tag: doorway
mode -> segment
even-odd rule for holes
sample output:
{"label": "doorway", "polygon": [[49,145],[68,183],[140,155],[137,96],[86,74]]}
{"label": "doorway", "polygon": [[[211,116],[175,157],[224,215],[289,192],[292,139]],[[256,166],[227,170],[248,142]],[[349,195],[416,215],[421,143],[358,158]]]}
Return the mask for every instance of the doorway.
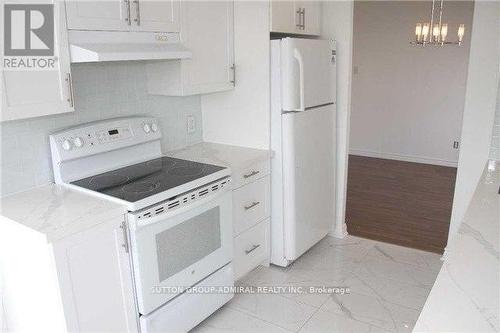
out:
{"label": "doorway", "polygon": [[414,38],[416,23],[428,21],[430,1],[355,1],[353,24],[353,62],[346,214],[347,229],[350,234],[442,254],[446,245],[451,214],[461,133],[469,53],[470,30],[472,26],[473,1],[447,1],[442,21],[448,23],[450,41],[455,39],[459,24],[465,24],[466,32],[462,46],[422,47],[409,44]]}

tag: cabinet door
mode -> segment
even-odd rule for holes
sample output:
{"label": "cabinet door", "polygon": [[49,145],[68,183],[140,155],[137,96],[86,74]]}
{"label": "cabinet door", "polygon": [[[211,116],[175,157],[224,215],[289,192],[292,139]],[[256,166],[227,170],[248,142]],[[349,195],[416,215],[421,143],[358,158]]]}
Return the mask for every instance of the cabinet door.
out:
{"label": "cabinet door", "polygon": [[180,2],[177,0],[131,0],[131,8],[132,30],[137,31],[160,32],[180,32]]}
{"label": "cabinet door", "polygon": [[148,93],[153,94],[172,96],[179,96],[209,93],[234,89],[234,29],[233,20],[234,10],[232,1],[187,1],[182,3],[182,16],[181,37],[183,44],[192,51],[192,59],[173,61],[161,61],[151,62],[146,65],[148,80]]}
{"label": "cabinet door", "polygon": [[183,70],[184,94],[199,94],[233,89],[234,72],[232,67],[234,63],[233,6],[233,1],[207,2],[203,1],[195,2],[189,1],[184,4],[183,17],[182,39],[193,54],[192,59],[183,61]]}
{"label": "cabinet door", "polygon": [[128,13],[131,5],[128,0],[117,0],[89,1],[83,0],[79,1],[69,0],[66,3],[67,23],[68,29],[85,30],[125,31],[129,30],[129,25],[131,24]]}
{"label": "cabinet door", "polygon": [[321,31],[320,21],[321,17],[321,3],[317,1],[304,1],[297,4],[303,10],[302,19],[302,34],[313,35],[320,35]]}
{"label": "cabinet door", "polygon": [[320,35],[320,26],[321,4],[317,1],[279,1],[275,0],[271,2],[271,32],[296,34],[309,35]]}
{"label": "cabinet door", "polygon": [[54,250],[68,332],[134,332],[138,331],[134,299],[131,269],[127,248],[123,245],[129,243],[123,230],[123,219],[118,219],[97,226],[64,239],[54,244]]}
{"label": "cabinet door", "polygon": [[[41,3],[54,4],[54,55],[46,58],[55,62],[53,68],[40,70],[36,69],[14,70],[3,67],[0,76],[2,92],[2,108],[0,114],[0,121],[28,118],[74,111],[74,104],[71,80],[70,63],[70,58],[67,39],[67,32],[64,12],[64,8],[59,1],[46,0]],[[4,6],[1,5],[0,14],[4,18]]]}
{"label": "cabinet door", "polygon": [[292,1],[284,1],[272,0],[270,4],[270,9],[271,32],[284,33],[298,33],[299,29],[298,25],[300,20],[298,11],[299,9],[296,2]]}

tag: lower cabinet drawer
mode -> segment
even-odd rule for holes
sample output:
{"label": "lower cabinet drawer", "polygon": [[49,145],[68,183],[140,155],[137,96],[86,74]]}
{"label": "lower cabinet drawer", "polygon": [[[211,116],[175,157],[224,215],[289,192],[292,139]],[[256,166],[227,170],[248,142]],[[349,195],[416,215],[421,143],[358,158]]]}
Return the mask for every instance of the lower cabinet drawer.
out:
{"label": "lower cabinet drawer", "polygon": [[[188,332],[197,325],[226,303],[233,297],[233,293],[218,293],[214,294],[198,293],[183,293],[149,314],[140,316],[140,325],[142,333],[177,332]],[[199,289],[221,286],[229,287],[234,285],[234,281],[232,265],[228,264],[194,286]]]}
{"label": "lower cabinet drawer", "polygon": [[270,177],[267,176],[233,191],[233,227],[234,237],[261,221],[270,216]]}
{"label": "lower cabinet drawer", "polygon": [[244,185],[248,184],[258,179],[270,174],[270,160],[264,160],[266,161],[261,161],[243,169],[236,169],[232,170],[233,174],[233,188],[237,188]]}
{"label": "lower cabinet drawer", "polygon": [[269,218],[268,220],[263,221],[234,238],[234,257],[233,262],[236,280],[242,277],[263,262],[269,258]]}

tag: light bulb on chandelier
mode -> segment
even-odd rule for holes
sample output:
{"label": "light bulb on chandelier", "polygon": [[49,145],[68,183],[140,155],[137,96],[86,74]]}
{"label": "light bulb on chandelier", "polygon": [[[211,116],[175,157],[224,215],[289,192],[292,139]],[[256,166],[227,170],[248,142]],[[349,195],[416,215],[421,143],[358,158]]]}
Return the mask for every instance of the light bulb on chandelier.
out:
{"label": "light bulb on chandelier", "polygon": [[423,46],[428,45],[442,46],[447,45],[457,45],[461,47],[465,33],[465,25],[460,23],[457,33],[457,41],[455,42],[447,41],[448,31],[448,23],[442,23],[443,10],[444,0],[441,0],[439,10],[438,16],[435,21],[436,4],[436,0],[432,0],[432,5],[430,19],[430,23],[427,22],[423,23],[417,23],[415,29],[415,41],[410,42],[410,44]]}

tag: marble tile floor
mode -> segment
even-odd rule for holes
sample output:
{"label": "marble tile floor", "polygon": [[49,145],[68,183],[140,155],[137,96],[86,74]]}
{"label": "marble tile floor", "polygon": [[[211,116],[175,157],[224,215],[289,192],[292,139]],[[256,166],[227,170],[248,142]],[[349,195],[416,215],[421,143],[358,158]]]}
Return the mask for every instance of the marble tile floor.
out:
{"label": "marble tile floor", "polygon": [[306,291],[311,286],[320,286],[349,288],[349,293],[286,293],[244,293],[236,295],[231,301],[195,328],[193,332],[359,332],[411,332],[428,295],[441,266],[440,255],[351,236],[341,239],[326,237],[289,267],[281,268],[274,266],[256,268],[236,284],[243,287],[269,287],[274,286],[301,287]]}

